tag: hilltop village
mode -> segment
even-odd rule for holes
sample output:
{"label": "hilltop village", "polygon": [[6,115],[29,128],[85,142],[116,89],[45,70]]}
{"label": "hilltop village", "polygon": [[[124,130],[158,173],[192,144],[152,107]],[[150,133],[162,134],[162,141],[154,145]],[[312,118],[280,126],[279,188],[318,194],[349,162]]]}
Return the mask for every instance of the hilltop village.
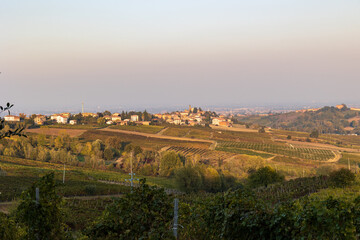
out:
{"label": "hilltop village", "polygon": [[220,115],[214,112],[208,111],[204,111],[200,108],[188,106],[190,107],[182,111],[177,111],[169,113],[161,113],[151,114],[146,111],[142,112],[134,112],[136,111],[117,113],[112,113],[108,111],[94,113],[88,112],[84,112],[76,114],[66,113],[58,113],[48,116],[40,114],[34,114],[27,116],[24,114],[19,114],[19,116],[12,115],[8,115],[4,117],[5,122],[16,123],[25,122],[25,124],[34,125],[42,125],[65,124],[75,125],[82,124],[119,125],[150,125],[169,124],[176,125],[199,126],[205,126],[210,124],[218,126],[232,127],[233,123],[230,116]]}

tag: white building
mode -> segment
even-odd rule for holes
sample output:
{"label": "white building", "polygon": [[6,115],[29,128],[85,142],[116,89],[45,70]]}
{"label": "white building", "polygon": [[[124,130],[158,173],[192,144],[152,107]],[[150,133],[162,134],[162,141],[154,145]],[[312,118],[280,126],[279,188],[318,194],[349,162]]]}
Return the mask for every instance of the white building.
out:
{"label": "white building", "polygon": [[137,115],[131,115],[131,120],[132,122],[136,122],[139,121],[139,116]]}
{"label": "white building", "polygon": [[77,123],[77,121],[75,120],[71,120],[68,122],[72,125],[78,124]]}
{"label": "white building", "polygon": [[56,120],[57,123],[62,124],[67,124],[68,120],[68,117],[62,116],[64,115],[55,114],[51,116],[51,120]]}
{"label": "white building", "polygon": [[217,126],[220,125],[221,122],[226,122],[226,120],[222,118],[213,118],[212,120],[212,124]]}

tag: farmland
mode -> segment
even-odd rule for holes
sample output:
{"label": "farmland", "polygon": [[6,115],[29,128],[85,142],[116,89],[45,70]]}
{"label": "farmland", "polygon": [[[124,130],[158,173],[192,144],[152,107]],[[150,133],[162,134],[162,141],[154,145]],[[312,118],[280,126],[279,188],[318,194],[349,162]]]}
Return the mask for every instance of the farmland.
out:
{"label": "farmland", "polygon": [[155,134],[159,132],[166,127],[163,126],[149,125],[150,126],[144,125],[135,126],[129,125],[125,125],[121,126],[117,125],[118,126],[110,126],[111,129],[117,129],[131,131],[147,133]]}
{"label": "farmland", "polygon": [[26,129],[25,133],[38,134],[42,134],[52,136],[64,135],[65,134],[69,135],[71,137],[77,137],[79,136],[87,131],[86,129],[82,129],[74,128],[73,129],[67,128],[35,128],[31,129]]}
{"label": "farmland", "polygon": [[180,153],[187,157],[193,157],[197,155],[200,156],[201,159],[213,160],[226,159],[231,157],[235,155],[235,154],[230,153],[222,151],[215,151],[206,149],[198,148],[186,147],[172,146],[168,148],[167,147],[166,151],[174,151],[178,153]]}
{"label": "farmland", "polygon": [[[54,171],[59,187],[59,193],[64,196],[75,196],[98,195],[118,194],[128,192],[128,187],[122,185],[108,184],[98,181],[99,180],[103,180],[121,182],[125,182],[125,179],[129,178],[129,175],[121,172],[113,171],[89,169],[81,167],[66,166],[66,179],[65,184],[62,184],[63,171],[64,165],[60,164],[41,162],[37,161],[1,156],[0,166],[2,173],[0,177],[0,201],[9,201],[19,196],[23,190],[30,186],[35,180],[49,172]],[[171,179],[147,177],[148,184],[154,184],[169,188],[173,188],[174,184]],[[141,178],[144,176],[139,176],[137,177]]]}
{"label": "farmland", "polygon": [[264,152],[287,156],[308,159],[323,161],[329,160],[335,157],[334,153],[330,150],[319,149],[309,148],[301,148],[288,146],[277,144],[252,143],[241,142],[221,142],[217,145],[223,149],[230,148],[234,148],[247,149]]}

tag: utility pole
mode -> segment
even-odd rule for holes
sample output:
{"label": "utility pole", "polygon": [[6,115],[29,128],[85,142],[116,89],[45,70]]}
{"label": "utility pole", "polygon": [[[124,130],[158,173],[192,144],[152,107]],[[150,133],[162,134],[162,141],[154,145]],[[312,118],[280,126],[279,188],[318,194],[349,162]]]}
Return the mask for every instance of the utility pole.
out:
{"label": "utility pole", "polygon": [[349,156],[348,158],[348,169],[351,170]]}
{"label": "utility pole", "polygon": [[129,176],[130,174],[130,179],[125,179],[125,181],[129,181],[130,182],[131,190],[131,194],[133,191],[133,184],[134,180],[138,180],[140,179],[136,179],[134,178],[135,174],[134,172],[133,174],[133,160],[134,152],[132,152],[130,158],[130,171]]}

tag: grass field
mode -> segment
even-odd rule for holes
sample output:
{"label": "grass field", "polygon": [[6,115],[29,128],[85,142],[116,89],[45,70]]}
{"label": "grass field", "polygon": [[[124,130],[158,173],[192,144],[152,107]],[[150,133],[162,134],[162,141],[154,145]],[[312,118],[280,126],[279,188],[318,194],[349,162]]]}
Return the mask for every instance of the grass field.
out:
{"label": "grass field", "polygon": [[118,129],[122,130],[131,131],[147,133],[155,134],[159,132],[166,127],[162,126],[150,125],[149,126],[145,125],[133,126],[127,125],[121,126],[115,125],[117,126],[111,126],[108,128],[114,129]]}

